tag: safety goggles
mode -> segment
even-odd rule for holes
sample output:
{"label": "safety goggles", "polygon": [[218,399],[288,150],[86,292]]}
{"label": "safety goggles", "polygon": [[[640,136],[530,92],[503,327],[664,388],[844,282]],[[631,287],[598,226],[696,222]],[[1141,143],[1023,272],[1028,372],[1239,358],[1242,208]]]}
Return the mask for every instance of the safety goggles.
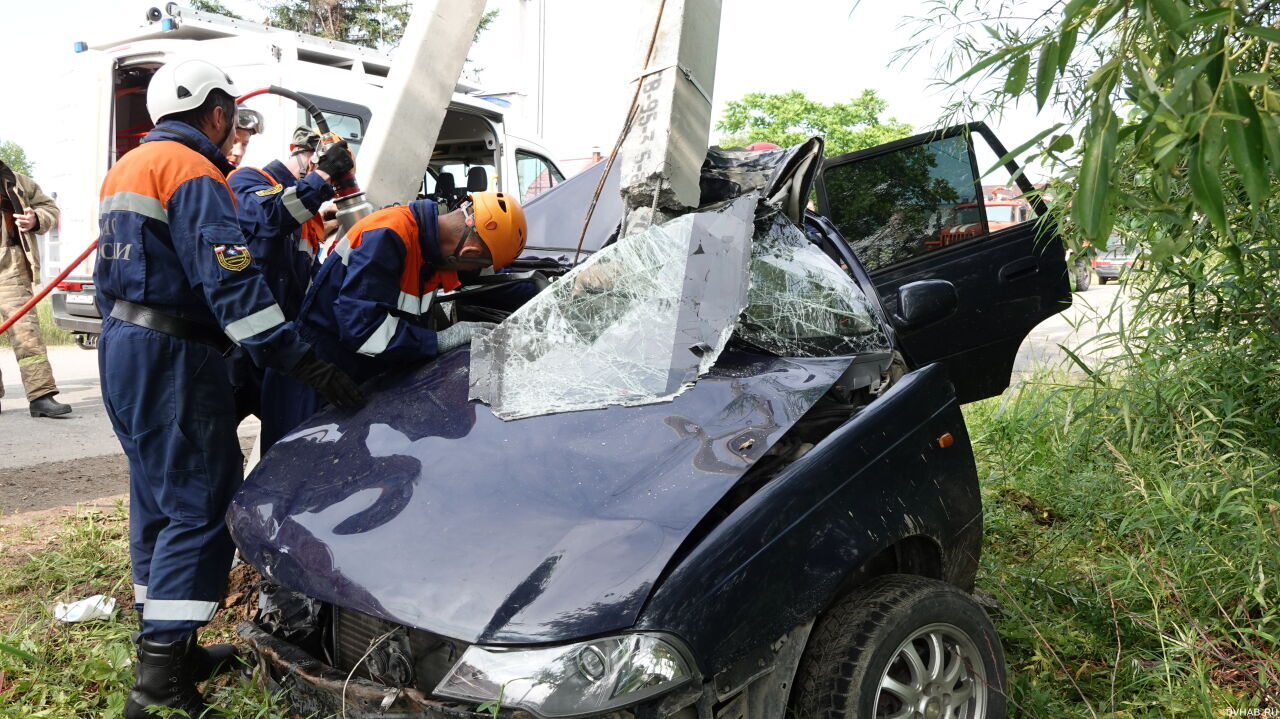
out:
{"label": "safety goggles", "polygon": [[237,129],[246,130],[253,134],[258,134],[262,132],[264,124],[264,120],[262,114],[258,111],[247,108],[239,108],[237,111]]}

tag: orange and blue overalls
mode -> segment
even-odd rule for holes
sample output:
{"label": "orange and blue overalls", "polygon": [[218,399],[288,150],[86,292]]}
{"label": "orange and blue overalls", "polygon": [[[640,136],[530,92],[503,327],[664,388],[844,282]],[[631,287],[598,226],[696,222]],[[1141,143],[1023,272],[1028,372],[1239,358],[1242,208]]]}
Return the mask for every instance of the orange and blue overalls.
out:
{"label": "orange and blue overalls", "polygon": [[[313,345],[319,357],[337,366],[358,382],[395,367],[433,358],[437,353],[436,333],[424,321],[436,290],[452,291],[461,285],[456,272],[438,270],[444,263],[437,236],[437,205],[430,200],[418,200],[407,206],[388,207],[361,220],[336,244],[316,276],[302,306],[296,323],[304,339]],[[264,384],[262,440],[263,451],[317,409],[321,401],[311,388],[279,373],[268,371]]]}
{"label": "orange and blue overalls", "polygon": [[[237,221],[234,198],[225,178],[228,162],[207,137],[187,124],[163,121],[109,170],[101,189],[99,250],[94,275],[98,304],[105,318],[98,351],[103,400],[130,466],[130,542],[136,606],[142,611],[144,637],[161,642],[179,641],[210,620],[221,600],[234,549],[224,521],[226,507],[242,479],[242,459],[226,364],[219,343],[181,337],[224,337],[243,348],[255,362],[288,372],[309,349],[289,324],[255,264]],[[135,323],[111,316],[116,304],[121,311],[162,313],[171,331],[158,331],[135,315]]]}
{"label": "orange and blue overalls", "polygon": [[259,265],[277,301],[288,319],[295,318],[318,266],[316,259],[323,236],[323,220],[317,216],[320,206],[335,195],[332,186],[315,171],[299,179],[278,159],[261,169],[243,167],[231,173],[227,181],[236,196],[239,223],[254,259]]}
{"label": "orange and blue overalls", "polygon": [[[260,169],[243,167],[231,173],[227,182],[236,196],[239,223],[252,256],[266,279],[272,293],[287,319],[292,320],[296,317],[312,278],[319,267],[317,257],[324,238],[324,221],[317,213],[322,204],[333,197],[334,191],[330,184],[314,171],[298,180],[285,164],[277,160]],[[260,399],[263,370],[249,359],[244,351],[237,349],[229,356],[231,379],[236,397],[238,416],[260,415]]]}

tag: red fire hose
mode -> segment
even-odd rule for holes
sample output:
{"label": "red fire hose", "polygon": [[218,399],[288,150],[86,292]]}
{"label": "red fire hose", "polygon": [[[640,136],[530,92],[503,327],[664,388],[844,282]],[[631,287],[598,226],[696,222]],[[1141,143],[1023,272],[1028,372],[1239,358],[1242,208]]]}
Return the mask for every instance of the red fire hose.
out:
{"label": "red fire hose", "polygon": [[42,299],[46,296],[80,264],[96,249],[98,240],[94,240],[88,247],[46,286],[29,300],[11,316],[7,320],[0,324],[0,333],[6,331]]}

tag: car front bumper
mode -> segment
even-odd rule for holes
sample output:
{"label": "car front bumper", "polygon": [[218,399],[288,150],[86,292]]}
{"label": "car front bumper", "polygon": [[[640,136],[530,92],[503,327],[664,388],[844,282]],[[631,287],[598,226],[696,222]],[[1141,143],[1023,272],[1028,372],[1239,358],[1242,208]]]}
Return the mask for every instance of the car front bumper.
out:
{"label": "car front bumper", "polygon": [[[342,716],[352,719],[480,719],[494,716],[489,713],[478,713],[430,698],[415,688],[398,689],[365,679],[353,677],[315,658],[297,646],[269,634],[253,622],[242,622],[237,629],[237,635],[252,647],[263,678],[273,692],[282,691],[289,707],[297,716]],[[502,716],[512,719],[533,719],[527,712],[517,711]]]}

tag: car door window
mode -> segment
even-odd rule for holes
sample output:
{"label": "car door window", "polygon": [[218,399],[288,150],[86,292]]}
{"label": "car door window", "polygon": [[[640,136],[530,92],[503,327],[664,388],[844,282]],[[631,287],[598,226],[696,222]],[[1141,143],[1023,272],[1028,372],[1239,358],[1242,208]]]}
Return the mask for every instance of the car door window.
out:
{"label": "car door window", "polygon": [[527,152],[517,151],[517,173],[521,203],[527,202],[565,179],[554,165],[543,157]]}
{"label": "car door window", "polygon": [[974,160],[966,137],[957,135],[878,154],[860,161],[830,168],[825,172],[824,183],[832,220],[867,268],[873,271],[982,236],[988,231]]}

